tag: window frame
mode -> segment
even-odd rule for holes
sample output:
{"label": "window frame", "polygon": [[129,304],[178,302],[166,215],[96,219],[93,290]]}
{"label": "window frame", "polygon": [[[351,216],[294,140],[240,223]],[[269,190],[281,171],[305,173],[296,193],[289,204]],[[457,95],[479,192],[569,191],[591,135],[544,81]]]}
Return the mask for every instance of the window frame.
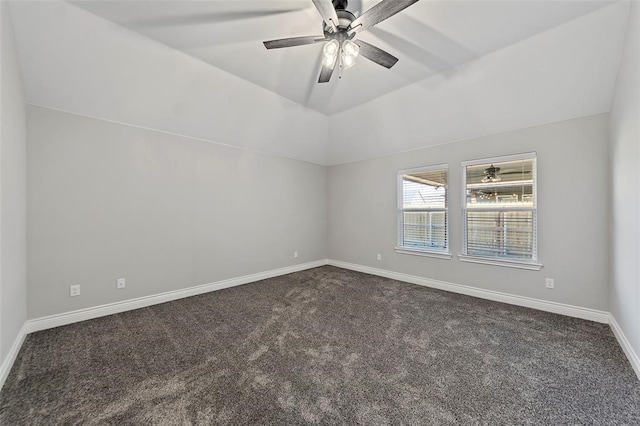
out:
{"label": "window frame", "polygon": [[[544,266],[538,262],[538,204],[537,197],[538,193],[537,186],[538,181],[537,166],[537,156],[536,152],[525,153],[477,159],[461,162],[462,178],[461,184],[462,228],[462,240],[461,242],[462,254],[458,255],[459,261],[532,270],[539,270]],[[486,210],[507,212],[512,211],[533,211],[532,259],[517,259],[497,256],[493,257],[489,256],[468,255],[467,240],[468,225],[467,214],[468,211],[488,211]],[[509,208],[505,207],[497,207],[493,209],[481,208],[467,208],[467,167],[482,164],[492,164],[517,160],[533,160],[532,175],[532,192],[533,204],[532,208],[514,207]]]}
{"label": "window frame", "polygon": [[[450,246],[449,221],[449,165],[447,163],[407,169],[397,170],[397,200],[396,217],[397,229],[395,253],[437,258],[442,259],[451,259]],[[404,246],[402,243],[404,239],[404,212],[408,210],[404,208],[404,195],[403,176],[406,174],[421,173],[438,170],[445,170],[447,175],[447,181],[445,187],[445,208],[438,208],[412,209],[408,211],[443,212],[445,213],[445,250],[423,249]]]}

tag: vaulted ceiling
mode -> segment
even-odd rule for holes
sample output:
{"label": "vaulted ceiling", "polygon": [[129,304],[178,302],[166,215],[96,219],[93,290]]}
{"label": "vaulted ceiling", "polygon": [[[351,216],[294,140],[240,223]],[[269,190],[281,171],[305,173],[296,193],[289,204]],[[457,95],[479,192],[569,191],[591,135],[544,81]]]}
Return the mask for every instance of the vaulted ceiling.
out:
{"label": "vaulted ceiling", "polygon": [[[310,0],[293,1],[216,1],[212,2],[86,1],[73,2],[78,6],[258,85],[325,114],[330,115],[355,107],[384,94],[440,73],[447,72],[462,64],[603,7],[606,2],[516,1],[475,2],[463,1],[421,1],[358,37],[394,53],[401,61],[389,71],[362,58],[355,67],[345,71],[341,80],[335,77],[329,85],[316,84],[323,44],[268,51],[262,45],[261,40],[310,35],[322,35],[322,20]],[[366,10],[378,2],[365,0],[360,2],[353,1],[350,9],[359,15],[361,9]]]}
{"label": "vaulted ceiling", "polygon": [[[34,104],[322,164],[333,164],[607,111],[611,103],[629,8],[626,2],[598,1],[437,1],[422,0],[360,36],[401,59],[390,71],[359,56],[357,63],[327,84],[317,84],[322,44],[266,51],[261,41],[322,33],[321,19],[310,0],[262,1],[146,1],[21,2],[10,5],[27,99]],[[352,0],[348,8],[358,14],[377,3],[370,0]]]}

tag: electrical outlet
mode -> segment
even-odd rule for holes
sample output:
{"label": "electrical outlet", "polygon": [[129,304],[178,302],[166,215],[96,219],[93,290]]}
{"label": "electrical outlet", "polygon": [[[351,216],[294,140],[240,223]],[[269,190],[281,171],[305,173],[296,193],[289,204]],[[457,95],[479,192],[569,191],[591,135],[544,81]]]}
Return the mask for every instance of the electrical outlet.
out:
{"label": "electrical outlet", "polygon": [[293,257],[296,258],[298,258],[298,251],[294,251]]}
{"label": "electrical outlet", "polygon": [[119,278],[121,279],[117,279],[117,287],[118,289],[122,289],[125,288],[126,285],[125,278]]}
{"label": "electrical outlet", "polygon": [[80,285],[73,285],[71,286],[70,287],[70,296],[72,297],[79,296],[80,294]]}
{"label": "electrical outlet", "polygon": [[553,289],[555,284],[553,278],[546,278],[545,282],[546,288]]}
{"label": "electrical outlet", "polygon": [[381,254],[377,254],[377,261],[381,261],[382,259],[382,258]]}

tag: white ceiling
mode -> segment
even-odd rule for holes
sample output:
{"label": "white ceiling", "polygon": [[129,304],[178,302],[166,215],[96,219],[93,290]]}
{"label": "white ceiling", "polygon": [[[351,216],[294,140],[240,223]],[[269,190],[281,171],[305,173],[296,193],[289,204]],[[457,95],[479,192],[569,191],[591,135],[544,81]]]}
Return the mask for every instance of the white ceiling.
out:
{"label": "white ceiling", "polygon": [[[370,31],[363,32],[359,37],[397,56],[401,60],[390,71],[363,58],[352,68],[344,72],[342,79],[334,77],[329,84],[317,84],[322,44],[267,51],[261,43],[265,40],[308,35],[322,35],[322,20],[310,0],[276,0],[152,1],[142,1],[80,1],[72,3],[93,13],[183,52],[326,115],[332,115],[359,105],[385,94],[454,68],[488,53],[513,44],[607,5],[611,1],[526,1],[522,0],[494,1],[423,0],[378,25]],[[348,8],[358,13],[376,4],[377,0],[352,0]]]}
{"label": "white ceiling", "polygon": [[[321,45],[267,51],[260,42],[270,39],[320,33],[320,20],[309,0],[273,1],[103,1],[71,2],[55,1],[14,1],[10,7],[26,99],[29,103],[324,165],[330,165],[608,111],[611,105],[628,16],[628,2],[566,0],[536,1],[507,0],[493,1],[420,1],[361,37],[401,58],[394,68],[389,71],[364,59],[327,85],[316,84]],[[364,10],[373,3],[363,0]]]}

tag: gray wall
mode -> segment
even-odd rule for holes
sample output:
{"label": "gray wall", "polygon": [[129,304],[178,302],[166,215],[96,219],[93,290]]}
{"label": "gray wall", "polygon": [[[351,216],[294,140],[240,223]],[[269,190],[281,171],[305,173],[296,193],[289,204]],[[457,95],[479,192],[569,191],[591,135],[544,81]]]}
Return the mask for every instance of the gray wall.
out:
{"label": "gray wall", "polygon": [[[335,166],[329,167],[329,258],[458,284],[607,311],[609,209],[607,204],[608,178],[608,114],[592,116],[495,135]],[[534,151],[538,154],[538,258],[544,266],[540,272],[460,262],[455,255],[461,253],[462,228],[461,217],[461,161]],[[396,237],[396,175],[398,170],[442,163],[449,163],[449,200],[451,261],[395,253]],[[555,278],[556,289],[550,290],[545,288],[545,277]],[[376,253],[382,253],[382,262],[376,261]]]}
{"label": "gray wall", "polygon": [[[278,157],[33,106],[28,106],[28,317],[34,318],[188,287],[326,258],[327,213],[326,167]],[[81,296],[69,298],[69,287],[73,284],[81,284]],[[116,278],[126,277],[127,289],[116,290]],[[292,258],[294,250],[299,251],[299,259]]]}
{"label": "gray wall", "polygon": [[2,69],[1,73],[0,126],[0,265],[0,365],[4,361],[26,318],[26,142],[25,109],[21,80],[16,57],[14,38],[6,4],[0,3],[1,24],[1,57]]}
{"label": "gray wall", "polygon": [[636,353],[640,356],[640,159],[640,4],[631,1],[629,25],[611,114],[610,127],[612,183],[613,182],[611,262],[612,272],[610,291],[610,310]]}

